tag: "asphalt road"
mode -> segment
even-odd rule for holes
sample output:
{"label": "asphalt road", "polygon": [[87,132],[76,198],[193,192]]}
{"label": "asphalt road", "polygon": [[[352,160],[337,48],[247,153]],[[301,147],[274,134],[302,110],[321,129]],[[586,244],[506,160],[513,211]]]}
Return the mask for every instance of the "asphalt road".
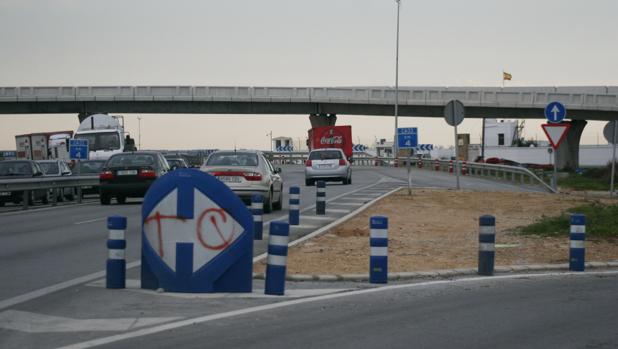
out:
{"label": "asphalt road", "polygon": [[[95,202],[78,205],[67,205],[55,207],[34,208],[27,211],[20,211],[0,213],[0,261],[0,285],[0,301],[68,280],[103,270],[107,254],[106,246],[107,232],[105,221],[107,216],[119,214],[128,217],[127,242],[127,262],[139,260],[140,226],[139,219],[141,207],[141,200],[130,200],[128,205],[120,205],[102,206]],[[396,168],[370,168],[354,168],[352,185],[328,184],[327,199],[377,183],[381,180],[398,181],[407,181],[406,169]],[[283,166],[283,175],[286,193],[290,185],[301,185],[301,210],[315,204],[315,188],[304,186],[303,166]],[[454,177],[447,174],[428,171],[413,170],[413,185],[424,187],[454,187]],[[462,179],[463,187],[469,189],[496,190],[539,190],[532,187],[521,187],[507,183],[467,177]],[[281,217],[287,213],[287,194],[283,210],[264,216],[265,221]]]}
{"label": "asphalt road", "polygon": [[220,318],[143,336],[125,339],[103,346],[107,348],[335,348],[617,348],[618,342],[618,276],[614,273],[605,275],[552,276],[478,279],[467,281],[444,282],[395,286],[381,290],[359,291],[338,295],[334,298],[327,296],[243,314]]}

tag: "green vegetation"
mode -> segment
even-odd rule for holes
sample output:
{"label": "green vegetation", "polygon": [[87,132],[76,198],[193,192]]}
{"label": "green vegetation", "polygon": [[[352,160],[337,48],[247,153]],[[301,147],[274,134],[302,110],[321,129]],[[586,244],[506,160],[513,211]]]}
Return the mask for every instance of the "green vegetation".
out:
{"label": "green vegetation", "polygon": [[[567,178],[559,178],[559,186],[576,190],[607,191],[609,191],[611,175],[611,166],[609,163],[607,166],[600,168],[585,168],[577,172],[570,172]],[[618,184],[618,175],[615,179]]]}
{"label": "green vegetation", "polygon": [[605,205],[594,203],[575,207],[557,217],[544,217],[538,222],[522,228],[520,233],[524,235],[557,236],[568,236],[570,225],[569,213],[581,213],[586,215],[586,232],[588,237],[609,238],[618,237],[618,205]]}

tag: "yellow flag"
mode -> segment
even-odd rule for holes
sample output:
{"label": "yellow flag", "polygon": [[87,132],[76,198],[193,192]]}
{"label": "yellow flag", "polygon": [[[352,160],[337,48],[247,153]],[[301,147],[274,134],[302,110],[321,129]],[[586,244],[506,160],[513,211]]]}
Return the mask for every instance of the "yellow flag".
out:
{"label": "yellow flag", "polygon": [[510,80],[508,81],[512,80],[512,75],[510,73],[504,72],[503,73],[503,80]]}

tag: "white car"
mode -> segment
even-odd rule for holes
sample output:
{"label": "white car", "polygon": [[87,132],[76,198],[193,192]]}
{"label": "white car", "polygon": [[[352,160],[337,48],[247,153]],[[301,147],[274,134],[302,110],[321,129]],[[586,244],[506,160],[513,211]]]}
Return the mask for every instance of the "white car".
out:
{"label": "white car", "polygon": [[315,149],[310,152],[305,168],[305,181],[307,186],[312,186],[317,180],[330,181],[340,181],[344,184],[352,184],[352,172],[350,164],[342,150],[338,148],[325,148],[321,149]]}
{"label": "white car", "polygon": [[250,203],[251,197],[255,194],[264,196],[264,212],[268,213],[274,210],[281,210],[283,199],[283,182],[280,175],[281,169],[279,168],[275,169],[269,161],[265,158],[261,152],[250,150],[241,150],[237,151],[218,151],[211,154],[201,168],[201,170],[211,174],[224,183],[246,203]]}

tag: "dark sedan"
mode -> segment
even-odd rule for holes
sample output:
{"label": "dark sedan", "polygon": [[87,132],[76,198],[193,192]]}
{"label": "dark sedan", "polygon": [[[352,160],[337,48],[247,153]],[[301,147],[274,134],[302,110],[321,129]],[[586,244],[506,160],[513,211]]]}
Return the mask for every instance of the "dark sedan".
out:
{"label": "dark sedan", "polygon": [[[4,161],[0,161],[0,180],[10,179],[39,178],[44,176],[42,169],[36,162],[29,160],[6,160]],[[0,191],[0,206],[4,206],[5,203],[11,202],[18,204],[23,200],[23,191]],[[28,204],[33,205],[35,200],[39,200],[46,204],[49,200],[48,191],[44,189],[30,191],[30,196],[28,199]]]}
{"label": "dark sedan", "polygon": [[127,152],[114,155],[107,160],[99,176],[100,180],[100,202],[104,205],[109,205],[113,196],[119,204],[125,204],[127,197],[143,197],[152,183],[157,179],[167,173],[170,169],[167,162],[160,152]]}
{"label": "dark sedan", "polygon": [[[106,161],[104,160],[81,160],[83,161],[76,162],[73,167],[72,174],[74,176],[93,176],[98,177]],[[99,195],[99,185],[94,186],[82,186],[82,195],[94,194]]]}

